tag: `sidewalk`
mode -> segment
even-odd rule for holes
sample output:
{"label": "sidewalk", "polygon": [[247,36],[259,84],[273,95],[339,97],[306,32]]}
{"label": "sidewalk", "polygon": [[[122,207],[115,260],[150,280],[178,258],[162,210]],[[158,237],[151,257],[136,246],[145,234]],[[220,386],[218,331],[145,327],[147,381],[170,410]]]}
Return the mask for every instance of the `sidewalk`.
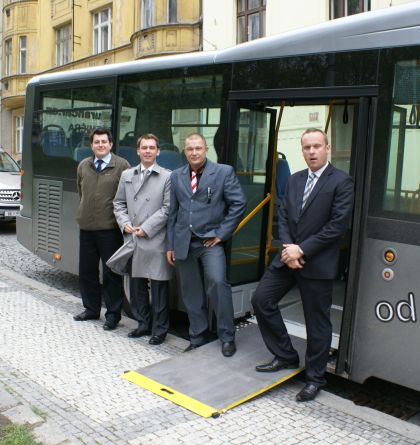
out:
{"label": "sidewalk", "polygon": [[356,406],[351,402],[322,391],[314,402],[299,405],[294,398],[302,383],[292,380],[261,396],[229,411],[217,419],[204,419],[119,377],[126,370],[137,369],[181,353],[189,342],[170,336],[161,346],[149,346],[148,338],[128,339],[127,334],[136,324],[124,317],[117,330],[109,332],[102,329],[103,321],[73,322],[73,315],[81,311],[81,301],[73,296],[38,283],[11,271],[2,270],[0,277],[0,414],[17,423],[27,422],[35,425],[35,433],[46,445],[107,444],[113,445],[168,444],[329,444],[420,444],[420,428],[368,408]]}

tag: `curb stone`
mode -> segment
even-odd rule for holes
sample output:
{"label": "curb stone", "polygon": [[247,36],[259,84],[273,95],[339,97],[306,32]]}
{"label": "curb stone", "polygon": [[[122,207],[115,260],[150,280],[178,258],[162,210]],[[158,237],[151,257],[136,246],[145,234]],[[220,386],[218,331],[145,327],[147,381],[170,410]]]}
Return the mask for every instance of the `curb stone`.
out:
{"label": "curb stone", "polygon": [[29,405],[23,403],[15,397],[7,392],[4,388],[0,388],[0,414],[6,421],[11,423],[29,426],[37,441],[42,441],[42,445],[79,445],[82,443],[73,439],[69,439],[66,435],[62,433],[58,427],[50,421],[44,419],[35,413]]}

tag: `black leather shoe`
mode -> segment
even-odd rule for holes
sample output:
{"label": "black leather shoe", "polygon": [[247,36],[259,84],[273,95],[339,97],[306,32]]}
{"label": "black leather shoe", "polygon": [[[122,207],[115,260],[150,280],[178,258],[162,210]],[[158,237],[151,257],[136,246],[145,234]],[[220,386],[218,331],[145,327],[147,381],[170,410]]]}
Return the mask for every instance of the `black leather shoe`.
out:
{"label": "black leather shoe", "polygon": [[139,328],[136,328],[136,329],[129,332],[128,335],[129,338],[136,338],[141,337],[146,335],[150,335],[150,331],[148,330],[143,329]]}
{"label": "black leather shoe", "polygon": [[292,362],[285,361],[277,357],[273,357],[275,358],[270,362],[265,364],[259,365],[258,364],[255,368],[257,372],[275,372],[279,371],[283,369],[295,369],[299,367],[299,360],[296,360]]}
{"label": "black leather shoe", "polygon": [[198,348],[204,345],[206,343],[200,344],[194,344],[190,343],[190,345],[183,351],[184,353]]}
{"label": "black leather shoe", "polygon": [[163,343],[165,339],[166,335],[154,335],[150,338],[149,343],[151,345],[159,345]]}
{"label": "black leather shoe", "polygon": [[107,331],[114,330],[115,330],[118,324],[118,322],[114,322],[106,321],[103,326],[103,329]]}
{"label": "black leather shoe", "polygon": [[306,385],[296,396],[296,401],[301,402],[305,402],[309,401],[314,400],[320,389],[320,388],[313,384],[306,384]]}
{"label": "black leather shoe", "polygon": [[222,352],[223,356],[228,357],[230,357],[234,355],[236,351],[236,346],[234,341],[229,341],[231,342],[223,342],[222,345]]}
{"label": "black leather shoe", "polygon": [[93,320],[97,320],[99,319],[99,315],[94,315],[86,311],[83,311],[83,312],[74,316],[73,319],[76,321],[82,321]]}

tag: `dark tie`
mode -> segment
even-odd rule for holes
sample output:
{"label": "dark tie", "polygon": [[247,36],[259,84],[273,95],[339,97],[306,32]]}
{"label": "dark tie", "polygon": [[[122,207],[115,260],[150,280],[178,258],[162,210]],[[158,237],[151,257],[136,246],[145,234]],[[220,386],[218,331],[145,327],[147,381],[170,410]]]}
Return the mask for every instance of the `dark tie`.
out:
{"label": "dark tie", "polygon": [[98,159],[96,162],[96,168],[97,172],[101,172],[102,170],[102,165],[104,161],[102,159]]}
{"label": "dark tie", "polygon": [[305,188],[302,201],[302,208],[304,208],[308,198],[309,197],[314,185],[314,179],[316,178],[316,174],[312,172],[308,175],[308,177]]}
{"label": "dark tie", "polygon": [[196,192],[198,183],[197,182],[197,173],[194,171],[192,171],[191,176],[191,182],[192,192],[194,193]]}

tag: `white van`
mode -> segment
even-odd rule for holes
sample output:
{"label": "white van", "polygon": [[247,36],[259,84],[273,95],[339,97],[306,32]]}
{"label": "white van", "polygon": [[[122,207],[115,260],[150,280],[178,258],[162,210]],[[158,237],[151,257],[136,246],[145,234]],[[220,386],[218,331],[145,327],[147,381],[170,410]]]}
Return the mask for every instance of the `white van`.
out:
{"label": "white van", "polygon": [[16,220],[16,216],[19,215],[20,209],[21,187],[21,180],[20,167],[7,152],[0,148],[0,221],[12,221]]}

